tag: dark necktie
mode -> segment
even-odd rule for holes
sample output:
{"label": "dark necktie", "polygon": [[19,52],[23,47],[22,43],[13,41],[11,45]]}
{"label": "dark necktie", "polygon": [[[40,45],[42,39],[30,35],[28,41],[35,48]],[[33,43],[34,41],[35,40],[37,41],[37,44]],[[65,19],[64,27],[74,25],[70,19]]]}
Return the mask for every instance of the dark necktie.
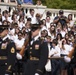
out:
{"label": "dark necktie", "polygon": [[34,40],[34,38],[32,38],[31,41],[31,46],[33,44]]}
{"label": "dark necktie", "polygon": [[0,41],[2,41],[2,39],[0,37]]}

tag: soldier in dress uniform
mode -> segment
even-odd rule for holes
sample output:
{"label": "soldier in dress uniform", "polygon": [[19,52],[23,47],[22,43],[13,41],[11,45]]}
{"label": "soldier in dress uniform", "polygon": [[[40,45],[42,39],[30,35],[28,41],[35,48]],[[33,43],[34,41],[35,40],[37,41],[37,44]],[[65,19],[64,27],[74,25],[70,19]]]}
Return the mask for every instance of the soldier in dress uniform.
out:
{"label": "soldier in dress uniform", "polygon": [[[32,40],[30,42],[29,46],[28,46],[26,51],[24,52],[26,52],[25,56],[27,57],[27,62],[25,64],[24,71],[23,75],[43,75],[45,70],[45,66],[47,62],[48,54],[48,49],[47,42],[41,41],[40,37],[39,39],[39,34],[40,28],[39,24],[33,24],[31,27],[31,32],[32,36],[31,34]],[[27,54],[27,55],[26,56],[26,54]]]}
{"label": "soldier in dress uniform", "polygon": [[7,25],[0,25],[0,75],[11,75],[12,73],[12,69],[14,65],[15,61],[16,55],[15,51],[16,49],[15,45],[13,41],[9,40],[7,34],[8,34],[8,30],[9,26]]}
{"label": "soldier in dress uniform", "polygon": [[70,68],[66,69],[68,70],[68,75],[76,75],[76,39],[74,42],[74,54],[73,52],[71,61],[68,66]]}
{"label": "soldier in dress uniform", "polygon": [[68,63],[67,70],[67,75],[76,75],[76,39],[73,44],[73,48],[70,53],[68,57],[67,55],[64,59],[65,61],[66,62]]}

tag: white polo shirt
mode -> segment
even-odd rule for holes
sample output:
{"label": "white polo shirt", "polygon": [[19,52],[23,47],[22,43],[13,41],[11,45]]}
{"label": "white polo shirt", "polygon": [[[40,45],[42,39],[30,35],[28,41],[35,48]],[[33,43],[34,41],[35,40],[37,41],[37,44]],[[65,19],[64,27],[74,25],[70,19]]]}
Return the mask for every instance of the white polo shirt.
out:
{"label": "white polo shirt", "polygon": [[67,44],[64,45],[65,50],[63,49],[61,49],[61,54],[68,55],[69,53],[69,52],[74,48]]}

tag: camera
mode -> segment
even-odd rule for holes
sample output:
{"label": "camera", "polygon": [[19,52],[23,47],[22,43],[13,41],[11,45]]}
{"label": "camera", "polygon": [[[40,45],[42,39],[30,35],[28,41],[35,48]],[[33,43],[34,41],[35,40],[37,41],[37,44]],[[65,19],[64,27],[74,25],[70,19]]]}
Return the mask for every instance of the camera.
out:
{"label": "camera", "polygon": [[60,19],[65,20],[65,17],[63,16],[62,15]]}

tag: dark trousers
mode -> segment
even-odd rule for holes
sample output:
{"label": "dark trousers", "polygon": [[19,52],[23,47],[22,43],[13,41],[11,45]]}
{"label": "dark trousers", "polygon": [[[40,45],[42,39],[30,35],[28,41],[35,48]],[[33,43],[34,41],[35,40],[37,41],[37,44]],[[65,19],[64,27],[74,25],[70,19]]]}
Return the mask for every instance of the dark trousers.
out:
{"label": "dark trousers", "polygon": [[[36,72],[37,74],[37,70],[39,62],[40,61],[35,60],[37,61],[33,60],[27,60],[26,64],[25,62],[24,65],[24,70],[23,75],[35,75]],[[39,73],[39,75],[43,75],[43,73]]]}
{"label": "dark trousers", "polygon": [[21,72],[22,74],[23,65],[23,61],[21,60],[17,60],[14,67],[14,71],[16,75],[20,75]]}
{"label": "dark trousers", "polygon": [[60,74],[61,62],[59,58],[59,60],[57,59],[53,59],[51,60],[52,68],[51,75],[59,75]]}
{"label": "dark trousers", "polygon": [[47,72],[43,75],[51,75],[51,72]]}
{"label": "dark trousers", "polygon": [[7,66],[5,65],[0,65],[0,75],[5,75],[6,74],[13,75],[13,73],[11,72],[6,72],[6,70]]}
{"label": "dark trousers", "polygon": [[74,75],[75,64],[69,64],[67,70],[68,75]]}
{"label": "dark trousers", "polygon": [[5,74],[6,66],[4,65],[0,65],[0,75],[4,75]]}

